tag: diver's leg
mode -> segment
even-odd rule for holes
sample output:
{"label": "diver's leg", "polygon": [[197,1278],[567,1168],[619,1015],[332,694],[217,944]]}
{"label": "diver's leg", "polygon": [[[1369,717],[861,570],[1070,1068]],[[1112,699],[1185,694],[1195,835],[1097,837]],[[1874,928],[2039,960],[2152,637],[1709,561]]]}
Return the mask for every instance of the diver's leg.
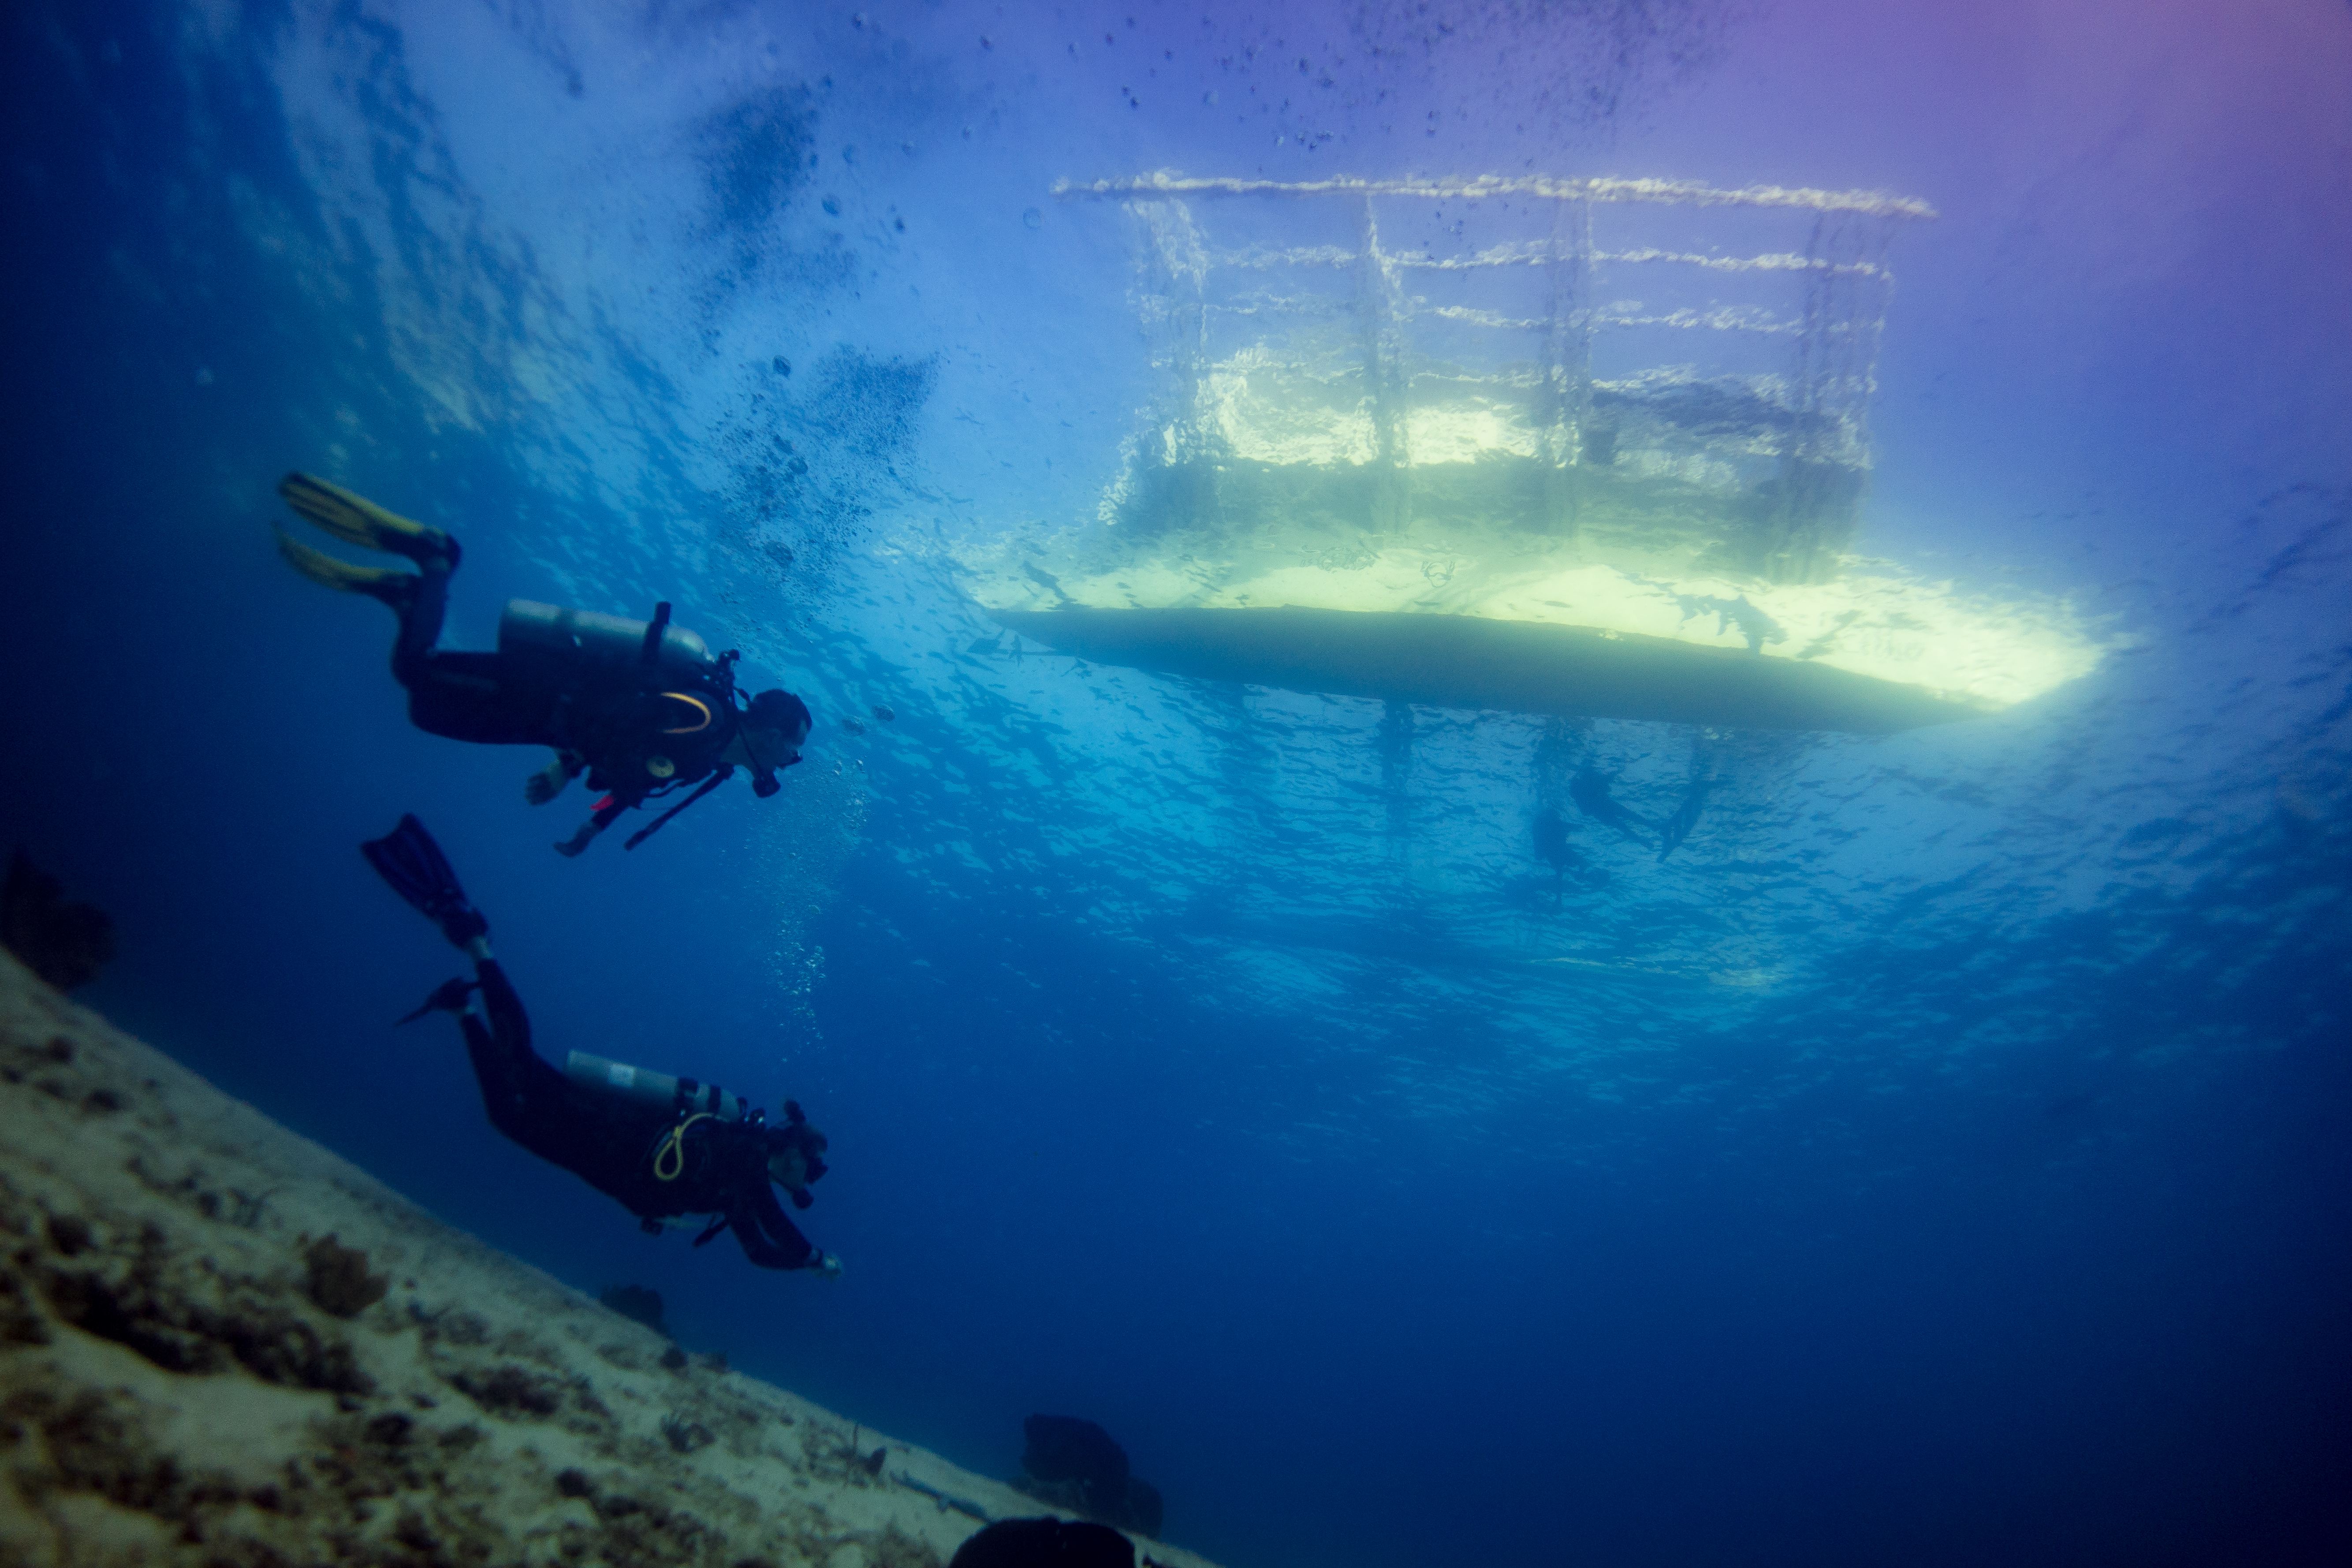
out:
{"label": "diver's leg", "polygon": [[533,805],[544,805],[554,799],[587,766],[585,758],[576,751],[558,746],[551,760],[541,769],[530,775],[525,785],[526,801]]}
{"label": "diver's leg", "polygon": [[481,997],[489,1029],[515,1088],[536,1101],[562,1100],[564,1084],[563,1077],[533,1051],[530,1024],[520,999],[498,961],[486,955],[478,957],[476,967],[481,984]]}
{"label": "diver's leg", "polygon": [[413,584],[400,610],[401,623],[393,658],[393,672],[403,686],[413,689],[427,676],[432,650],[439,637],[445,618],[449,580],[454,563],[435,558],[425,562],[421,571],[407,580]]}
{"label": "diver's leg", "polygon": [[600,1155],[606,1154],[594,1124],[579,1116],[576,1093],[564,1078],[531,1050],[529,1022],[517,994],[499,965],[484,952],[477,954],[477,972],[481,981],[482,1016],[467,1013],[462,1016],[467,1047],[489,1120],[497,1131],[536,1156],[586,1178],[602,1190],[613,1191],[597,1174]]}
{"label": "diver's leg", "polygon": [[564,1134],[570,1126],[565,1079],[531,1049],[530,1024],[520,998],[497,961],[483,955],[477,960],[484,1017],[468,1013],[461,1016],[470,1058],[490,1121],[500,1132],[536,1153],[560,1163],[569,1145]]}
{"label": "diver's leg", "polygon": [[541,689],[514,680],[503,655],[496,653],[437,650],[412,661],[395,657],[394,668],[408,689],[410,716],[416,727],[433,734],[478,744],[550,744],[549,698]]}
{"label": "diver's leg", "polygon": [[501,1049],[490,1029],[472,1011],[459,1015],[459,1020],[488,1119],[499,1131],[518,1142],[529,1145],[530,1120],[526,1112],[527,1099],[518,1085],[520,1078],[508,1055]]}

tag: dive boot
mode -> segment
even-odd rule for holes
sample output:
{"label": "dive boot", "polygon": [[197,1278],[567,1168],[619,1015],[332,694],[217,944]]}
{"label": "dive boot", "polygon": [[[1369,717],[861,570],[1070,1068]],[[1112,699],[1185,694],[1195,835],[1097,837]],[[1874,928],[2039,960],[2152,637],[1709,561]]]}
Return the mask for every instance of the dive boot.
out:
{"label": "dive boot", "polygon": [[278,486],[280,495],[298,514],[334,537],[370,549],[404,555],[424,567],[436,560],[454,570],[460,552],[455,541],[443,530],[398,516],[348,490],[299,471],[288,474]]}
{"label": "dive boot", "polygon": [[420,574],[397,568],[361,566],[350,563],[293,539],[282,531],[276,531],[280,553],[290,565],[308,579],[331,588],[372,596],[404,616],[414,599]]}

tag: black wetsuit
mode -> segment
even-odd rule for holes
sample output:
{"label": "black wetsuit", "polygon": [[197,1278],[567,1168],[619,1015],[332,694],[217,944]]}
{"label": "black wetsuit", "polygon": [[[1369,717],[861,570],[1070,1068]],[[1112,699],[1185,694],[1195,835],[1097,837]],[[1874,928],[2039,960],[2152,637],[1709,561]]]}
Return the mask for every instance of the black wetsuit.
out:
{"label": "black wetsuit", "polygon": [[530,1047],[529,1021],[518,995],[495,959],[477,963],[487,1024],[470,1011],[458,1015],[489,1118],[499,1131],[536,1154],[581,1176],[649,1223],[684,1215],[719,1214],[753,1264],[776,1270],[811,1267],[823,1259],[777,1203],[767,1169],[768,1143],[762,1129],[709,1118],[689,1126],[681,1143],[679,1174],[667,1182],[656,1175],[656,1152],[677,1121],[657,1109],[583,1089],[537,1056]]}
{"label": "black wetsuit", "polygon": [[729,676],[716,663],[702,679],[679,680],[674,674],[657,682],[582,681],[547,658],[436,649],[446,611],[449,571],[426,567],[403,615],[392,670],[409,693],[411,721],[430,733],[478,743],[541,745],[576,753],[588,763],[590,787],[606,794],[595,812],[600,826],[657,791],[701,781],[726,765],[720,757],[737,735],[740,721]]}

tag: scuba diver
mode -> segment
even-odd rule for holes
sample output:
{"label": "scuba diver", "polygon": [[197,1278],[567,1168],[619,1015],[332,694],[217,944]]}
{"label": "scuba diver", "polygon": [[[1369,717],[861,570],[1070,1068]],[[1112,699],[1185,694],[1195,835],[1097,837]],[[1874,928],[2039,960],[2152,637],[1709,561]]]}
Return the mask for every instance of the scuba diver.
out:
{"label": "scuba diver", "polygon": [[525,797],[534,805],[549,803],[580,773],[603,795],[576,833],[553,846],[567,858],[578,856],[625,811],[701,780],[700,785],[625,842],[630,849],[742,767],[762,799],[778,793],[775,770],[797,763],[813,720],[801,698],[777,689],[744,698],[734,685],[735,651],[713,658],[701,637],[669,624],[669,605],[659,604],[650,623],[512,599],[501,616],[497,652],[436,650],[459,545],[446,531],[397,516],[348,490],[297,471],[279,482],[279,493],[299,515],[344,542],[407,557],[419,570],[357,566],[278,532],[280,553],[299,573],[325,586],[377,598],[401,617],[392,671],[409,693],[411,721],[427,732],[480,743],[547,745],[554,759],[526,781]]}
{"label": "scuba diver", "polygon": [[782,1185],[798,1209],[810,1206],[810,1185],[824,1174],[827,1140],[790,1100],[781,1126],[726,1090],[572,1052],[561,1073],[533,1052],[525,1008],[489,948],[488,921],[470,903],[436,843],[415,816],[405,814],[390,836],[362,844],[362,852],[383,879],[474,961],[476,979],[445,981],[402,1025],[439,1010],[457,1015],[491,1123],[504,1135],[622,1203],[651,1235],[692,1215],[711,1216],[693,1243],[698,1247],[730,1228],[754,1266],[775,1269],[810,1269],[827,1279],[839,1277],[840,1260],[811,1245],[783,1212],[769,1184]]}

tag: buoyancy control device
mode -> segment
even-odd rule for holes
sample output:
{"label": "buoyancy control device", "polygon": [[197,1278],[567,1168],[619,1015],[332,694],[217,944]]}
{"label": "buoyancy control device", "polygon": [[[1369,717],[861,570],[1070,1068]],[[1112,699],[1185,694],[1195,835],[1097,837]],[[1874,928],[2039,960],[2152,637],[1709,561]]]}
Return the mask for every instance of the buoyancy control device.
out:
{"label": "buoyancy control device", "polygon": [[[658,604],[649,621],[517,599],[509,601],[499,621],[499,653],[525,684],[538,683],[555,695],[556,729],[564,730],[580,721],[571,716],[574,700],[585,700],[592,714],[579,737],[558,742],[586,753],[595,772],[591,785],[610,790],[629,782],[645,793],[664,793],[677,773],[678,748],[701,751],[708,763],[735,734],[746,700],[735,685],[736,649],[714,656],[700,635],[671,624],[669,602]],[[634,710],[622,728],[639,745],[649,740],[656,749],[614,755],[595,743],[600,730],[609,732],[611,692],[635,693],[635,700],[656,705]],[[717,760],[714,772],[683,799],[626,839],[625,848],[634,848],[731,774],[734,763]],[[780,790],[773,765],[756,758],[749,765],[755,795],[764,799]],[[656,783],[645,792],[638,770]]]}

